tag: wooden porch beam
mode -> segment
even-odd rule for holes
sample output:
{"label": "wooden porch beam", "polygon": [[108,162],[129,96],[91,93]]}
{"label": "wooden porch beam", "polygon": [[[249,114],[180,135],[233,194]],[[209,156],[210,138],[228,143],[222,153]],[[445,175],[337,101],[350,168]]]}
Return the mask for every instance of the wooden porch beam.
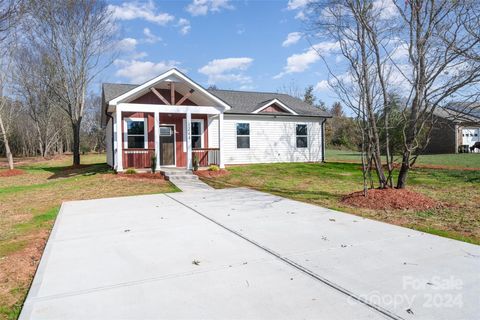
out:
{"label": "wooden porch beam", "polygon": [[194,93],[194,89],[191,89],[188,93],[181,98],[176,104],[176,105],[180,105],[185,101]]}
{"label": "wooden porch beam", "polygon": [[171,105],[175,105],[175,85],[173,81],[171,82],[170,82],[171,98]]}
{"label": "wooden porch beam", "polygon": [[157,90],[153,87],[149,89],[163,102],[167,105],[171,105],[170,104]]}

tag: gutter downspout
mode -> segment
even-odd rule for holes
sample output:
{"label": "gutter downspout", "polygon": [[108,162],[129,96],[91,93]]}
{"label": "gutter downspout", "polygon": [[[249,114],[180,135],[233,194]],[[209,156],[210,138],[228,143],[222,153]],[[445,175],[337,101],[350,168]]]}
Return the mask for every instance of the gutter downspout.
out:
{"label": "gutter downspout", "polygon": [[325,163],[325,129],[325,124],[327,119],[325,118],[324,118],[321,124],[321,132],[322,150],[322,163]]}
{"label": "gutter downspout", "polygon": [[[105,108],[105,113],[106,117],[110,118],[112,122],[112,131],[111,140],[112,158],[112,168],[115,168],[115,162],[116,160],[114,154],[115,154],[114,145],[114,123],[113,125],[114,118],[107,112],[108,108],[109,107]],[[108,121],[107,122],[108,124]]]}

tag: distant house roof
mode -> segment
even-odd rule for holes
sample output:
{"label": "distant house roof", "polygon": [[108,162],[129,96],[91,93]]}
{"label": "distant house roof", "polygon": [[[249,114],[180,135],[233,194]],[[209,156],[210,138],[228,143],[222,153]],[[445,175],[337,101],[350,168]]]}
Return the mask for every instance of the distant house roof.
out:
{"label": "distant house roof", "polygon": [[[270,100],[277,99],[294,111],[299,115],[307,116],[328,117],[332,117],[328,113],[320,109],[310,105],[299,99],[286,94],[276,93],[242,91],[210,89],[206,90],[232,107],[231,109],[226,111],[226,113],[246,114],[253,112],[266,102]],[[105,108],[109,101],[139,86],[140,85],[126,84],[104,83],[103,86],[103,108]]]}
{"label": "distant house roof", "polygon": [[438,117],[452,121],[456,123],[460,123],[464,122],[471,123],[476,123],[480,124],[480,104],[455,103],[451,103],[444,107],[437,107],[434,112],[434,115]]}

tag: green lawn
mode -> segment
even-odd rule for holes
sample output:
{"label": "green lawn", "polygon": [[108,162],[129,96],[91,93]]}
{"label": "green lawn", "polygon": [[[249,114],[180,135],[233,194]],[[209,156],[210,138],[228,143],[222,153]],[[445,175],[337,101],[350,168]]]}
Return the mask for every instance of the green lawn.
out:
{"label": "green lawn", "polygon": [[163,180],[141,180],[122,177],[116,175],[105,165],[105,155],[92,154],[83,156],[81,160],[83,167],[76,169],[71,168],[71,157],[59,157],[52,160],[35,162],[33,158],[23,162],[17,168],[26,171],[22,175],[7,177],[0,177],[0,319],[16,319],[24,299],[55,218],[63,201],[134,195],[177,191],[178,189],[171,184]]}
{"label": "green lawn", "polygon": [[419,212],[399,210],[375,210],[354,208],[344,204],[340,201],[343,196],[353,192],[362,190],[362,175],[360,165],[352,163],[327,163],[323,164],[305,163],[281,163],[279,164],[265,164],[234,166],[228,167],[229,175],[213,179],[203,179],[208,183],[217,188],[244,186],[290,198],[374,219],[379,220],[465,241],[480,244],[480,214],[478,207],[480,200],[480,171],[417,169],[411,171],[408,188],[424,194],[444,204],[440,209]]}
{"label": "green lawn", "polygon": [[[471,168],[480,168],[480,153],[470,153],[468,154],[451,154],[429,155],[422,155],[417,159],[417,164],[421,166],[439,166]],[[359,163],[361,162],[360,153],[355,151],[328,149],[326,151],[326,162],[352,162]],[[396,161],[400,161],[400,157],[396,157]]]}

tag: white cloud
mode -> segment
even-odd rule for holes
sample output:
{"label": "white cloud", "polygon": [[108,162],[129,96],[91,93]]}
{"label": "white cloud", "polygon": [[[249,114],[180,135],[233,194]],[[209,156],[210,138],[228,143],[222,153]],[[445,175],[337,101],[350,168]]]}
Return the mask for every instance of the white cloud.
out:
{"label": "white cloud", "polygon": [[206,65],[200,68],[198,72],[208,76],[208,80],[207,80],[209,84],[214,84],[218,82],[236,82],[244,84],[251,82],[251,78],[243,74],[243,71],[247,70],[250,66],[253,61],[252,58],[245,57],[236,58],[216,59],[211,61]]}
{"label": "white cloud", "polygon": [[149,61],[127,60],[123,60],[119,59],[114,61],[114,65],[119,68],[116,73],[116,76],[125,78],[129,79],[133,83],[142,83],[157,76],[162,73],[172,68],[177,67],[180,63],[177,61],[172,60],[170,61],[161,61],[156,63]]}
{"label": "white cloud", "polygon": [[374,10],[378,10],[379,16],[380,19],[387,20],[395,17],[399,15],[398,10],[395,4],[392,0],[375,0],[372,5]]}
{"label": "white cloud", "polygon": [[132,38],[125,38],[117,42],[117,47],[119,51],[127,52],[131,52],[135,50],[138,43],[138,42],[136,39]]}
{"label": "white cloud", "polygon": [[304,8],[310,1],[311,0],[289,0],[287,5],[287,9],[290,10],[295,10]]}
{"label": "white cloud", "polygon": [[162,40],[161,37],[157,36],[151,32],[152,31],[148,28],[144,28],[143,33],[145,36],[146,37],[145,42],[150,43],[155,43]]}
{"label": "white cloud", "polygon": [[302,35],[302,33],[298,32],[293,32],[288,34],[286,39],[282,44],[283,47],[287,47],[291,45],[295,44],[301,39]]}
{"label": "white cloud", "polygon": [[329,84],[327,80],[321,80],[315,85],[314,90],[318,92],[330,91],[330,87]]}
{"label": "white cloud", "polygon": [[189,33],[191,29],[191,25],[189,20],[182,18],[180,18],[177,25],[180,29],[180,33],[183,35],[185,35]]}
{"label": "white cloud", "polygon": [[207,15],[210,12],[218,12],[222,9],[234,9],[233,5],[229,4],[229,0],[193,0],[185,9],[193,16]]}
{"label": "white cloud", "polygon": [[302,53],[298,54],[294,54],[287,58],[287,65],[284,67],[282,72],[273,77],[277,79],[287,74],[293,73],[297,73],[302,72],[308,69],[310,65],[320,60],[320,55],[328,56],[339,49],[339,43],[335,42],[326,41],[316,44]]}
{"label": "white cloud", "polygon": [[114,17],[119,20],[127,20],[142,19],[154,23],[161,25],[165,25],[175,19],[173,15],[166,13],[157,12],[156,4],[153,1],[149,1],[144,3],[138,2],[125,2],[120,5],[109,5],[108,8],[112,13]]}

